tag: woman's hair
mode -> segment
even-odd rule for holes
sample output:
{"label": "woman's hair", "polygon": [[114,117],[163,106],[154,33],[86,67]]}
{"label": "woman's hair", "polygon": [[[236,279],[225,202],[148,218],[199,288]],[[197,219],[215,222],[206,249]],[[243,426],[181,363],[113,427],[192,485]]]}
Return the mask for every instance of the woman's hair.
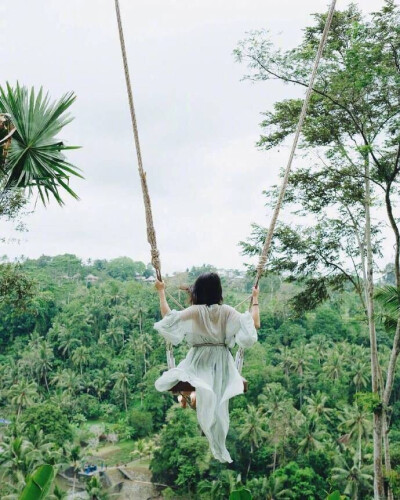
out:
{"label": "woman's hair", "polygon": [[223,301],[221,281],[217,273],[209,272],[200,275],[196,280],[194,284],[190,288],[191,303],[196,305],[204,304],[208,305],[217,304],[221,304]]}

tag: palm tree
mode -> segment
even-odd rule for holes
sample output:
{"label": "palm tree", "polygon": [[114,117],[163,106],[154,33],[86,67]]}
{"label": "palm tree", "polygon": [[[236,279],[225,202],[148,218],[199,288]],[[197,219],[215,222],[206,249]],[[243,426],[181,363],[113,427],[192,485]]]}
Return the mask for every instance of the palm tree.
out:
{"label": "palm tree", "polygon": [[310,451],[317,450],[321,448],[326,437],[326,433],[322,430],[318,428],[318,417],[312,417],[307,420],[303,425],[302,430],[304,437],[299,443],[299,452],[308,454]]}
{"label": "palm tree", "polygon": [[292,360],[291,365],[292,369],[296,372],[300,379],[299,387],[300,391],[299,400],[300,405],[300,409],[302,408],[303,396],[304,376],[310,365],[310,355],[307,345],[301,344],[294,349],[292,353]]}
{"label": "palm tree", "polygon": [[113,376],[116,380],[115,385],[114,383],[114,388],[119,391],[123,393],[125,411],[127,412],[128,408],[127,407],[127,395],[129,388],[129,381],[131,377],[131,375],[127,372],[118,372]]}
{"label": "palm tree", "polygon": [[396,286],[392,285],[386,285],[376,289],[375,293],[375,297],[382,309],[383,322],[385,326],[388,330],[395,331],[400,311],[400,290]]}
{"label": "palm tree", "polygon": [[76,478],[77,472],[79,468],[80,462],[82,459],[82,454],[83,450],[79,445],[75,445],[67,442],[63,446],[64,454],[67,458],[72,463],[74,471],[74,480],[73,485],[72,498],[74,498],[75,492]]}
{"label": "palm tree", "polygon": [[24,478],[33,469],[32,462],[36,459],[37,455],[31,442],[21,436],[16,437],[10,436],[6,436],[2,442],[2,448],[0,454],[0,465],[3,467],[7,474],[13,482],[17,482],[19,474],[22,474]]}
{"label": "palm tree", "polygon": [[139,456],[139,460],[148,453],[148,441],[145,439],[138,439],[134,444],[134,448],[131,454],[137,455]]}
{"label": "palm tree", "polygon": [[295,495],[290,489],[284,488],[284,479],[280,477],[272,476],[253,479],[246,483],[246,487],[248,487],[252,493],[253,498],[256,500],[285,500],[290,499],[295,497]]}
{"label": "palm tree", "polygon": [[80,342],[76,337],[71,330],[63,326],[62,326],[58,335],[58,348],[64,356],[67,355],[69,356],[72,351],[79,346]]}
{"label": "palm tree", "polygon": [[286,346],[284,346],[279,348],[279,353],[278,351],[277,357],[280,361],[279,360],[278,366],[283,370],[285,377],[286,383],[286,387],[289,387],[289,376],[290,370],[292,367],[292,358],[290,349]]}
{"label": "palm tree", "polygon": [[51,383],[64,390],[70,395],[75,395],[82,387],[81,378],[76,372],[71,369],[65,369],[60,371],[52,378]]}
{"label": "palm tree", "polygon": [[269,383],[264,387],[263,392],[259,397],[260,407],[268,418],[268,442],[274,446],[273,465],[273,472],[277,466],[278,448],[284,449],[285,440],[289,435],[294,433],[294,431],[297,426],[295,420],[296,414],[299,412],[294,408],[292,399],[287,391],[278,383]]}
{"label": "palm tree", "polygon": [[109,378],[106,373],[102,372],[97,372],[93,373],[92,371],[92,375],[91,386],[95,392],[99,400],[101,400],[103,396],[107,391],[110,384],[110,382]]}
{"label": "palm tree", "polygon": [[113,326],[115,327],[109,327],[107,331],[107,336],[110,340],[112,345],[116,348],[117,348],[122,345],[123,345],[124,339],[124,329],[118,326]]}
{"label": "palm tree", "polygon": [[333,409],[327,407],[326,405],[328,400],[328,396],[320,391],[316,391],[318,392],[310,397],[305,396],[305,400],[307,401],[306,408],[308,415],[312,418],[318,418],[322,417],[330,423],[330,416],[333,412]]}
{"label": "palm tree", "polygon": [[250,446],[250,453],[249,462],[247,470],[247,477],[251,466],[252,458],[255,449],[258,448],[261,443],[267,436],[267,434],[263,427],[265,421],[265,417],[261,408],[257,408],[252,405],[248,405],[247,411],[244,422],[241,427],[242,427],[241,432],[239,438],[247,442]]}
{"label": "palm tree", "polygon": [[312,340],[312,341],[309,345],[310,348],[317,354],[318,364],[321,365],[321,361],[325,358],[326,354],[327,351],[330,346],[330,341],[323,335],[315,335]]}
{"label": "palm tree", "polygon": [[78,346],[74,351],[71,358],[72,361],[75,366],[79,366],[81,377],[83,374],[83,366],[87,364],[90,358],[89,351],[87,347],[83,346]]}
{"label": "palm tree", "polygon": [[63,202],[59,190],[63,189],[74,198],[79,198],[69,185],[70,176],[82,177],[76,168],[66,160],[63,152],[74,147],[67,147],[56,136],[72,119],[67,112],[75,99],[74,93],[68,93],[56,102],[51,103],[48,94],[44,94],[41,88],[37,94],[33,88],[30,90],[17,84],[14,90],[8,83],[5,89],[0,87],[0,112],[9,122],[11,138],[1,145],[1,161],[0,168],[5,174],[4,190],[8,191],[16,188],[36,188],[44,205],[52,195],[61,206]]}
{"label": "palm tree", "polygon": [[326,361],[323,367],[323,371],[325,372],[327,377],[335,383],[341,378],[343,371],[343,358],[339,353],[334,351]]}
{"label": "palm tree", "polygon": [[47,376],[48,372],[52,370],[53,362],[54,355],[50,345],[46,340],[42,340],[39,345],[35,353],[35,369],[40,381],[41,380],[44,380],[48,393],[49,389]]}
{"label": "palm tree", "polygon": [[367,363],[357,359],[353,366],[352,375],[352,381],[356,388],[356,391],[359,392],[363,388],[367,387],[369,380],[369,368]]}
{"label": "palm tree", "polygon": [[37,388],[37,384],[34,382],[28,382],[24,377],[14,384],[13,384],[9,390],[8,394],[11,399],[11,404],[17,408],[17,417],[19,417],[22,409],[31,406],[38,397]]}
{"label": "palm tree", "polygon": [[227,499],[232,491],[237,488],[238,482],[237,478],[233,470],[224,470],[219,474],[218,479],[211,481],[202,481],[200,482],[197,490],[201,497],[208,500],[223,500]]}
{"label": "palm tree", "polygon": [[112,496],[116,496],[114,495],[109,495],[109,494],[103,487],[100,480],[98,476],[92,476],[90,480],[86,485],[86,491],[89,496],[89,500],[107,500]]}
{"label": "palm tree", "polygon": [[147,353],[152,350],[152,339],[150,335],[146,333],[142,333],[142,334],[138,336],[138,337],[135,341],[134,346],[135,352],[143,357],[144,374],[146,374],[148,361],[147,360]]}
{"label": "palm tree", "polygon": [[371,433],[372,429],[372,422],[369,413],[359,406],[355,405],[345,410],[344,414],[341,418],[342,422],[338,428],[347,431],[349,439],[356,439],[357,443],[358,467],[361,468],[362,462],[362,442],[363,438],[367,439]]}
{"label": "palm tree", "polygon": [[58,487],[58,485],[55,485],[53,492],[48,498],[50,500],[64,500],[68,498],[68,492],[65,491]]}
{"label": "palm tree", "polygon": [[344,488],[344,494],[349,496],[353,500],[357,500],[362,497],[359,496],[361,488],[367,491],[372,491],[373,474],[372,476],[371,466],[361,466],[357,465],[358,459],[356,455],[351,463],[350,463],[340,454],[336,456],[337,467],[332,468],[332,480],[336,482],[340,487]]}

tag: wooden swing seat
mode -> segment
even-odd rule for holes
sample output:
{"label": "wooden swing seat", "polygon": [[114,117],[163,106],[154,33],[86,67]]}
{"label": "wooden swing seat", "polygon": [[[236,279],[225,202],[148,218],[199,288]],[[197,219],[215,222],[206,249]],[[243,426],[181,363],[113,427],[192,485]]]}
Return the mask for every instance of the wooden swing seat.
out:
{"label": "wooden swing seat", "polygon": [[[189,382],[181,382],[183,381],[179,382],[168,391],[175,395],[178,394],[185,392],[192,392],[196,390]],[[244,392],[245,394],[248,390],[248,381],[244,379],[243,380]]]}

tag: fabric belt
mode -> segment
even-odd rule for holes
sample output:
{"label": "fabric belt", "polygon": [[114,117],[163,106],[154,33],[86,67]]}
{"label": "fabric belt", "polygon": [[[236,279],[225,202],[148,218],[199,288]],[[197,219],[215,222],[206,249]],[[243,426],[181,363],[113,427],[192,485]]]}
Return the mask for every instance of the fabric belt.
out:
{"label": "fabric belt", "polygon": [[218,346],[229,347],[224,343],[204,343],[200,344],[195,344],[191,347],[195,347],[212,346]]}

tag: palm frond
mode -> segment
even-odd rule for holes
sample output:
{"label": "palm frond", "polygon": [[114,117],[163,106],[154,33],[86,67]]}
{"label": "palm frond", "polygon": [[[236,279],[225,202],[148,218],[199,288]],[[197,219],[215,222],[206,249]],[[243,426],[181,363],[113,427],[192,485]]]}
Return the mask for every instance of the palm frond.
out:
{"label": "palm frond", "polygon": [[60,193],[61,188],[78,200],[78,196],[69,185],[70,176],[75,176],[83,178],[78,168],[67,161],[62,151],[78,148],[74,146],[67,146],[55,136],[73,119],[68,112],[76,97],[72,92],[66,94],[57,101],[51,102],[49,95],[44,93],[42,87],[37,94],[33,88],[30,90],[18,84],[13,89],[7,82],[6,89],[0,87],[0,113],[6,113],[16,130],[12,137],[8,150],[4,169],[6,177],[5,190],[19,188],[37,189],[42,202],[46,205],[52,194],[60,206],[64,203]]}
{"label": "palm frond", "polygon": [[386,329],[390,331],[395,329],[400,315],[400,290],[396,286],[390,285],[386,285],[377,289],[376,288],[375,297],[376,301],[381,305],[382,311],[382,320],[384,325]]}

